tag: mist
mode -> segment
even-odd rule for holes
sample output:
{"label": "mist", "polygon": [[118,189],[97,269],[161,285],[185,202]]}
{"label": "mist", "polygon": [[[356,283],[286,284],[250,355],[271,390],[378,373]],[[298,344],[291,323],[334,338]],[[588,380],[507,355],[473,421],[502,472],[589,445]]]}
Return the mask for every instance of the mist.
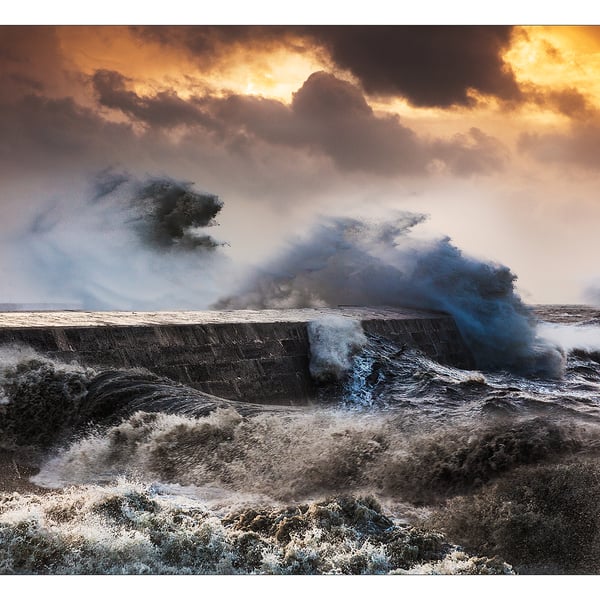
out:
{"label": "mist", "polygon": [[126,173],[107,170],[98,174],[79,192],[40,201],[18,230],[3,240],[5,281],[11,281],[10,298],[16,302],[50,303],[89,310],[144,310],[205,308],[222,293],[224,281],[233,265],[220,250],[224,243],[213,235],[218,223],[215,218],[223,205],[216,195],[196,190],[191,183],[163,177],[137,178]]}

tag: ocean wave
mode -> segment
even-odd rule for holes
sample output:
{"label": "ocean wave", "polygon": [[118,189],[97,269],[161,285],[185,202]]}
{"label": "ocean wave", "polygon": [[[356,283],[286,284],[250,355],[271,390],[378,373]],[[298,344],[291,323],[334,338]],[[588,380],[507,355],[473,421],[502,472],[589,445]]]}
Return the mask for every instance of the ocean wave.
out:
{"label": "ocean wave", "polygon": [[85,400],[88,385],[96,374],[94,370],[75,363],[66,364],[51,360],[27,348],[7,346],[0,348],[0,396],[3,400],[0,404],[0,446],[19,445],[31,445],[45,447],[63,441],[78,423],[78,417],[80,406]]}
{"label": "ocean wave", "polygon": [[269,264],[248,274],[246,282],[232,295],[221,300],[214,305],[219,308],[279,308],[336,306],[340,304],[351,304],[361,306],[400,306],[443,311],[452,315],[479,368],[491,370],[507,369],[517,373],[546,377],[560,377],[564,368],[564,356],[555,346],[537,335],[535,314],[521,300],[514,287],[516,277],[508,267],[467,256],[446,237],[426,240],[412,235],[412,230],[426,218],[422,214],[402,213],[395,220],[377,223],[341,218],[324,221],[304,239],[291,244],[283,255]]}
{"label": "ocean wave", "polygon": [[85,486],[39,497],[0,495],[0,574],[374,574],[411,572],[420,569],[444,572],[505,574],[513,572],[509,565],[500,560],[469,556],[447,543],[439,533],[393,522],[373,498],[336,497],[321,501],[279,508],[258,506],[232,509],[225,514],[208,509],[201,503],[162,494],[153,487],[123,481],[107,487]]}
{"label": "ocean wave", "polygon": [[107,429],[87,435],[47,460],[32,481],[46,487],[111,482],[123,476],[188,486],[214,486],[236,492],[263,494],[277,501],[301,500],[326,494],[371,493],[417,504],[433,504],[455,495],[473,490],[521,465],[541,463],[596,447],[590,441],[598,432],[593,429],[558,424],[541,418],[518,420],[499,420],[486,424],[471,420],[461,422],[432,424],[408,419],[401,413],[356,415],[348,412],[316,410],[293,414],[265,413],[245,418],[232,409],[219,409],[207,416],[192,418],[174,414],[140,412]]}
{"label": "ocean wave", "polygon": [[101,371],[54,361],[22,347],[0,349],[0,440],[19,460],[21,445],[40,449],[27,455],[40,469],[22,489],[31,495],[0,495],[0,571],[9,573],[495,573],[516,572],[596,572],[596,501],[600,498],[597,387],[600,372],[592,359],[569,354],[565,379],[531,379],[504,373],[470,371],[442,365],[419,352],[369,334],[346,350],[342,379],[324,384],[323,403],[300,408],[264,406],[220,399],[142,370]]}
{"label": "ocean wave", "polygon": [[233,409],[242,415],[276,412],[294,412],[292,407],[265,406],[229,400],[210,395],[142,369],[102,370],[85,367],[74,361],[69,364],[49,358],[26,347],[0,347],[0,447],[29,445],[44,448],[65,445],[75,436],[90,428],[106,427],[119,422],[140,410],[194,416],[206,416],[218,409]]}
{"label": "ocean wave", "polygon": [[598,573],[600,561],[600,464],[596,458],[570,459],[560,464],[544,464],[519,468],[473,495],[451,499],[432,521],[432,525],[446,532],[448,536],[468,549],[477,548],[478,553],[498,554],[515,566],[518,572],[554,574],[569,573]]}

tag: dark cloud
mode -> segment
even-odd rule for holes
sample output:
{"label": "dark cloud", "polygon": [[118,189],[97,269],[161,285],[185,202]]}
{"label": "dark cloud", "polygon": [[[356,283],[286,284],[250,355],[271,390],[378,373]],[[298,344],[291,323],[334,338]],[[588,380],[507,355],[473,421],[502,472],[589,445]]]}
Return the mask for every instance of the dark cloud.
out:
{"label": "dark cloud", "polygon": [[397,95],[405,97],[414,105],[447,107],[454,104],[471,105],[469,89],[511,100],[519,98],[519,90],[512,73],[501,57],[510,42],[512,27],[494,26],[332,26],[315,28],[311,34],[328,48],[336,64],[349,70],[358,77],[367,93],[383,95]]}
{"label": "dark cloud", "polygon": [[[185,100],[167,91],[149,95],[139,95],[129,89],[127,79],[115,71],[97,71],[91,81],[100,107],[120,111],[130,119],[126,122],[114,122],[96,108],[83,106],[71,97],[46,97],[40,93],[17,96],[9,101],[0,98],[0,127],[4,135],[0,147],[0,177],[16,182],[24,175],[39,180],[49,177],[56,181],[93,173],[109,165],[125,168],[138,176],[147,171],[160,172],[183,178],[190,177],[215,190],[253,190],[253,195],[272,199],[279,196],[277,189],[289,196],[292,186],[299,195],[301,189],[323,188],[326,184],[316,180],[315,173],[340,174],[354,173],[388,177],[427,175],[435,161],[442,161],[446,170],[461,176],[488,172],[502,165],[501,156],[492,139],[473,132],[447,140],[432,140],[420,137],[394,115],[381,115],[373,111],[359,87],[325,72],[313,73],[294,95],[290,104],[253,96],[195,97]],[[180,128],[177,138],[169,132],[172,127]],[[140,122],[144,128],[133,127]]]}
{"label": "dark cloud", "polygon": [[593,110],[585,96],[577,90],[573,88],[568,88],[561,90],[555,90],[550,92],[547,96],[549,104],[559,112],[567,116],[579,118],[584,117],[589,114]]}
{"label": "dark cloud", "polygon": [[378,116],[369,105],[362,91],[355,85],[325,72],[314,72],[294,94],[290,104],[260,97],[239,95],[193,97],[186,101],[171,92],[160,92],[152,96],[140,96],[126,88],[127,80],[118,72],[104,70],[95,72],[93,84],[101,106],[119,110],[135,121],[152,127],[167,128],[176,126],[201,127],[204,134],[214,136],[233,151],[252,154],[252,144],[257,140],[328,157],[342,171],[359,171],[388,176],[403,174],[416,175],[426,173],[433,160],[442,161],[451,172],[462,176],[496,170],[504,163],[501,147],[495,140],[476,129],[448,140],[424,141],[411,129],[403,125],[395,115]]}
{"label": "dark cloud", "polygon": [[[240,152],[235,140],[245,137],[227,123],[228,130],[220,131],[221,121],[214,118],[210,130],[197,125],[181,128],[176,138],[167,127],[136,128],[132,122],[114,122],[93,108],[83,106],[70,97],[50,98],[39,95],[29,95],[6,102],[0,101],[0,176],[3,194],[0,200],[0,210],[5,220],[8,213],[21,223],[32,206],[48,200],[48,195],[69,193],[107,166],[126,170],[133,176],[142,178],[149,172],[167,175],[178,179],[198,181],[203,188],[217,190],[226,198],[231,194],[266,202],[277,202],[311,190],[327,188],[330,183],[314,176],[321,170],[331,176],[336,174],[321,157],[309,157],[304,148],[283,147],[264,141],[258,136],[247,136],[244,152]],[[115,189],[116,182],[110,176],[89,194],[97,200]]]}
{"label": "dark cloud", "polygon": [[322,71],[311,75],[294,95],[290,107],[277,101],[245,96],[230,96],[225,99],[204,100],[205,107],[224,125],[233,126],[270,143],[311,149],[330,157],[341,170],[362,171],[386,175],[425,173],[433,160],[442,161],[451,172],[462,176],[493,171],[501,168],[505,161],[505,150],[495,139],[474,128],[467,135],[458,135],[448,140],[425,140],[418,137],[414,131],[402,125],[396,116],[377,116],[366,101],[361,91],[355,86]]}
{"label": "dark cloud", "polygon": [[298,91],[294,93],[292,105],[293,110],[300,115],[317,116],[324,119],[335,118],[341,116],[353,118],[368,118],[372,116],[373,112],[360,90],[350,83],[325,72],[317,72],[312,74]]}
{"label": "dark cloud", "polygon": [[115,71],[105,70],[97,70],[91,79],[100,104],[108,108],[119,110],[134,119],[155,127],[171,127],[183,124],[187,125],[206,122],[206,116],[194,105],[182,99],[172,90],[161,91],[152,96],[141,96],[125,88],[128,81],[123,75]]}
{"label": "dark cloud", "polygon": [[213,66],[225,55],[236,49],[251,51],[258,48],[269,49],[288,45],[296,50],[302,50],[302,42],[298,35],[302,33],[303,28],[283,26],[253,26],[239,25],[201,26],[133,26],[129,29],[143,42],[157,43],[167,46],[178,46],[184,48],[193,54],[198,64],[208,68]]}
{"label": "dark cloud", "polygon": [[144,40],[185,47],[201,65],[209,67],[235,48],[251,52],[255,49],[285,46],[294,51],[326,50],[336,65],[353,73],[360,81],[365,91],[373,95],[406,97],[415,106],[442,107],[473,104],[470,89],[506,100],[520,100],[520,91],[512,72],[501,56],[510,44],[512,27],[498,26],[394,26],[246,26],[216,27],[202,26],[136,28],[136,33]]}
{"label": "dark cloud", "polygon": [[340,169],[364,171],[385,174],[408,172],[412,173],[424,171],[426,164],[424,149],[415,134],[392,117],[380,118],[376,117],[357,88],[328,74],[321,72],[312,75],[296,93],[290,106],[277,101],[253,97],[235,96],[207,101],[209,108],[218,119],[229,128],[230,136],[234,128],[273,144],[304,148],[328,156]]}
{"label": "dark cloud", "polygon": [[385,174],[422,172],[426,168],[427,158],[423,145],[412,130],[400,124],[397,118],[392,116],[379,117],[375,115],[358,88],[325,72],[319,72],[311,75],[303,85],[294,95],[290,109],[299,131],[301,141],[329,155],[342,169],[368,171]]}
{"label": "dark cloud", "polygon": [[358,88],[325,72],[319,72],[311,75],[303,85],[294,95],[290,109],[291,117],[295,123],[298,134],[298,141],[323,152],[334,160],[339,167],[348,170],[360,170],[385,174],[422,172],[426,168],[427,158],[424,146],[412,130],[400,124],[397,118],[392,116],[379,117],[375,115]]}
{"label": "dark cloud", "polygon": [[215,123],[221,123],[220,132],[222,136],[230,136],[235,133],[248,134],[256,136],[270,143],[277,144],[299,144],[301,136],[305,138],[305,133],[298,130],[289,106],[279,101],[255,96],[231,95],[224,98],[207,97],[199,100],[203,107],[212,114]]}
{"label": "dark cloud", "polygon": [[7,80],[24,89],[28,91],[38,92],[42,92],[44,88],[44,84],[38,80],[23,74],[17,73],[9,73],[5,75]]}
{"label": "dark cloud", "polygon": [[583,120],[594,116],[596,112],[594,108],[585,95],[575,88],[571,87],[567,87],[560,89],[554,89],[534,86],[529,84],[525,86],[523,90],[525,99],[543,108],[557,112],[573,119]]}

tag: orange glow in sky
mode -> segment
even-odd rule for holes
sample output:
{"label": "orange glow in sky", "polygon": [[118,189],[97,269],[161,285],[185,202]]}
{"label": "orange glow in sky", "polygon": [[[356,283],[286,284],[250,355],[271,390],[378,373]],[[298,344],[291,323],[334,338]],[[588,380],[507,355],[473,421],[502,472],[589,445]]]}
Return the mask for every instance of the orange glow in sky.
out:
{"label": "orange glow in sky", "polygon": [[598,77],[600,70],[600,27],[572,27],[564,26],[532,27],[520,27],[515,34],[511,47],[504,57],[513,69],[518,82],[530,82],[535,85],[546,86],[554,88],[573,88],[591,99],[595,103],[600,102],[600,81]]}
{"label": "orange glow in sky", "polygon": [[58,30],[61,47],[73,69],[90,75],[98,69],[116,70],[131,79],[130,88],[140,95],[150,94],[165,88],[173,89],[181,97],[186,99],[207,89],[217,96],[223,93],[234,93],[265,96],[287,102],[291,100],[292,95],[313,72],[323,69],[327,64],[311,52],[292,52],[283,47],[277,48],[255,48],[247,52],[236,49],[230,54],[221,57],[211,68],[197,63],[189,54],[176,48],[163,46],[156,42],[141,43],[126,27],[66,27]]}
{"label": "orange glow in sky", "polygon": [[[93,27],[60,27],[57,32],[67,67],[90,76],[98,69],[116,70],[128,79],[128,88],[140,95],[151,95],[166,89],[174,91],[183,99],[209,92],[214,96],[237,94],[262,96],[290,103],[293,94],[313,72],[324,69],[331,70],[333,66],[324,54],[305,49],[301,52],[285,46],[254,47],[249,49],[235,48],[212,65],[200,64],[190,54],[175,46],[166,46],[154,41],[141,41],[126,27]],[[547,27],[517,27],[512,42],[504,57],[520,85],[540,88],[578,91],[590,106],[600,104],[600,79],[595,76],[600,70],[600,27]],[[487,123],[494,133],[502,136],[506,129],[504,114],[496,101],[479,96],[475,108],[456,107],[452,110],[414,107],[400,97],[383,99],[374,97],[369,99],[371,106],[381,113],[394,113],[411,123],[418,122],[433,135],[451,132],[461,120],[468,119],[472,124]],[[566,126],[569,120],[553,105],[524,103],[518,109],[519,118],[525,123],[541,126]],[[353,81],[352,75],[337,70],[337,75]]]}

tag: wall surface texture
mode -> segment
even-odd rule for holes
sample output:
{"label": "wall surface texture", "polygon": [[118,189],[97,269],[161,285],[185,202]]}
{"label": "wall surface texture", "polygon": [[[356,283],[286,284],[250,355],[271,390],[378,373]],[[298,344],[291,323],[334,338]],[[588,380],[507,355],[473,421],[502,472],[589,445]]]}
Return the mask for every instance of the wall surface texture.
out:
{"label": "wall surface texture", "polygon": [[75,360],[86,366],[120,368],[141,367],[216,396],[231,399],[267,403],[303,403],[315,395],[315,387],[309,373],[310,349],[306,323],[332,315],[360,320],[365,333],[378,335],[410,347],[416,347],[440,362],[466,368],[473,367],[472,359],[452,318],[446,314],[408,310],[341,307],[337,309],[148,313],[23,312],[0,313],[0,344],[26,345],[52,358],[67,362]]}

